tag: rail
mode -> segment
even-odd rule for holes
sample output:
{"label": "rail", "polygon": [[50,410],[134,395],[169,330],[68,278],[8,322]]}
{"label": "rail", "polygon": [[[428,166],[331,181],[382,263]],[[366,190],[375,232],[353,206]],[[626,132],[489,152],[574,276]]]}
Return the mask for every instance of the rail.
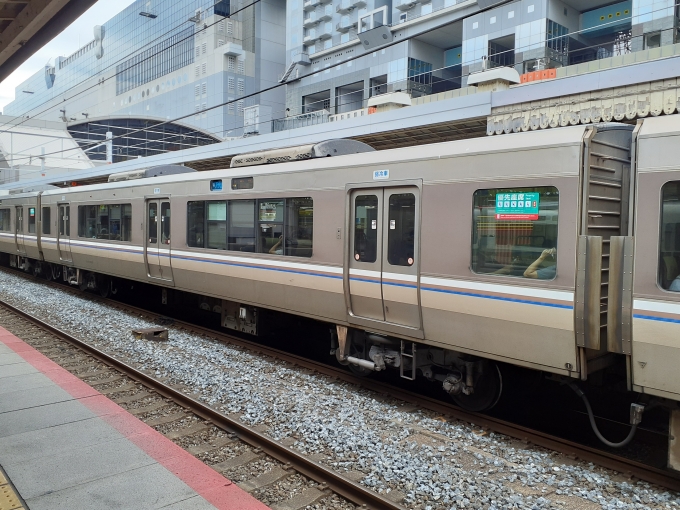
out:
{"label": "rail", "polygon": [[[397,399],[444,416],[474,424],[479,427],[601,466],[674,491],[680,491],[680,474],[647,465],[643,463],[497,418],[461,409],[454,405],[407,390],[401,389],[379,381],[356,376],[344,370],[208,328],[173,319],[173,325],[190,332],[200,334],[296,365],[381,394],[388,394]],[[328,487],[349,500],[373,508],[403,509],[403,507],[383,498],[379,495],[288,448],[239,422],[220,413],[208,406],[174,389],[70,335],[0,300],[0,305],[9,309],[83,349],[98,359],[115,367],[152,388],[183,406],[189,407],[199,416],[240,435],[242,439],[285,463],[290,463],[295,469],[320,483],[326,483]],[[99,300],[118,309],[158,319],[161,315],[87,292],[88,297]],[[43,282],[72,293],[83,295],[82,291],[63,287],[60,283]],[[17,271],[10,272],[34,281],[39,279]]]}

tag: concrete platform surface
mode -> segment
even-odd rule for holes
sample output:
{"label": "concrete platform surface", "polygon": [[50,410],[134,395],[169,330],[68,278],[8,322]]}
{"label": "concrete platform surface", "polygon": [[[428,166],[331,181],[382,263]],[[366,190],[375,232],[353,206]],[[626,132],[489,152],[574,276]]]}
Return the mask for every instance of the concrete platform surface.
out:
{"label": "concrete platform surface", "polygon": [[4,329],[0,327],[0,465],[28,508],[35,510],[63,508],[77,510],[114,509],[195,509],[264,510],[268,508],[227,479],[99,393],[94,389]]}

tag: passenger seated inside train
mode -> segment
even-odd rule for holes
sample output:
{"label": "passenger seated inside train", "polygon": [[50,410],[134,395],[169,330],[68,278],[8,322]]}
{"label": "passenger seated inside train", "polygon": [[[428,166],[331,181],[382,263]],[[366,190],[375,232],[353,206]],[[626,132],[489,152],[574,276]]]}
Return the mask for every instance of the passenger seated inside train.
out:
{"label": "passenger seated inside train", "polygon": [[[544,249],[540,256],[525,270],[523,276],[527,278],[544,279],[554,279],[556,275],[556,263],[554,262],[555,258],[556,250],[555,248],[551,248],[547,249]],[[553,263],[545,267],[541,267],[546,260],[551,261],[551,259]]]}

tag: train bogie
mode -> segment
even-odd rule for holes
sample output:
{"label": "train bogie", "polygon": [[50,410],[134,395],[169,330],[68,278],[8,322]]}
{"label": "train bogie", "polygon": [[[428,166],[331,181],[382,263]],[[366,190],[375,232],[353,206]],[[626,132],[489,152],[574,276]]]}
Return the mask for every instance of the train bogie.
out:
{"label": "train bogie", "polygon": [[[612,366],[626,373],[631,390],[680,401],[680,379],[674,366],[680,334],[680,121],[672,117],[645,120],[637,129],[624,125],[581,126],[286,163],[125,181],[4,198],[0,204],[0,251],[50,269],[76,285],[106,293],[116,278],[151,283],[169,291],[201,295],[209,309],[220,313],[223,326],[257,334],[259,311],[272,310],[308,317],[333,325],[332,348],[338,361],[361,373],[394,369],[407,379],[421,376],[436,382],[460,404],[479,411],[495,405],[503,384],[497,361],[547,372],[566,381],[587,378]],[[35,231],[20,218],[35,211]]]}

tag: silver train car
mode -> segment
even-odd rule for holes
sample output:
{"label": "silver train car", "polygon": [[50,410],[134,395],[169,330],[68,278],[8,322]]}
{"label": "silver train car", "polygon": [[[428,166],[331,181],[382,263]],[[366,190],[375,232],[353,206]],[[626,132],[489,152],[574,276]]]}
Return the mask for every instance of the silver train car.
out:
{"label": "silver train car", "polygon": [[[6,196],[0,202],[0,250],[13,266],[106,293],[121,279],[152,283],[169,292],[185,292],[210,298],[225,327],[257,334],[258,310],[272,310],[311,318],[332,325],[331,346],[339,362],[362,374],[392,368],[408,379],[423,377],[437,382],[462,406],[476,411],[492,408],[504,386],[496,362],[519,365],[569,380],[582,380],[609,367],[623,367],[630,391],[644,393],[671,407],[671,437],[680,433],[680,374],[675,368],[680,355],[680,115],[646,119],[635,126],[612,124],[570,127],[391,150],[328,157],[272,155],[271,164],[249,166],[246,162],[267,159],[263,154],[242,158],[230,169],[138,179]],[[669,466],[680,470],[680,445],[671,444]],[[331,145],[318,154],[333,155]]]}

